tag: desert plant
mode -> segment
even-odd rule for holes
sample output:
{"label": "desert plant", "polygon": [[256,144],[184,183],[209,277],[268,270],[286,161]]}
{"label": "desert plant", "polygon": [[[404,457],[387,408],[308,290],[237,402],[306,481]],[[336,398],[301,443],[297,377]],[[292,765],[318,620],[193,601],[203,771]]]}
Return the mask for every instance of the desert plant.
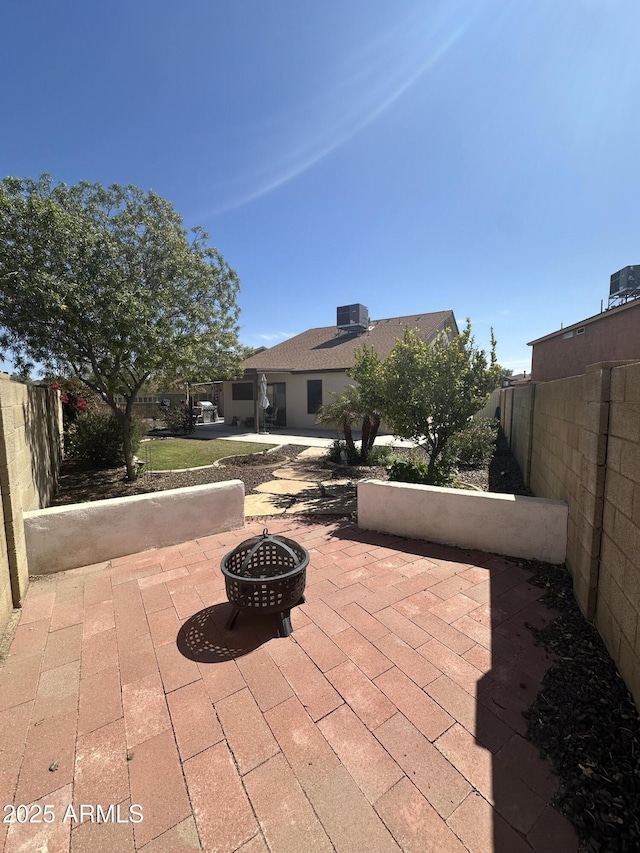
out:
{"label": "desert plant", "polygon": [[370,448],[368,455],[367,465],[374,467],[386,466],[391,462],[392,450],[388,445],[377,445]]}
{"label": "desert plant", "polygon": [[409,458],[404,457],[393,461],[389,470],[389,480],[417,484],[441,486],[452,486],[457,469],[455,459],[449,449],[445,448],[440,457],[438,467],[430,469],[428,456],[422,453],[415,452]]}
{"label": "desert plant", "polygon": [[428,461],[414,457],[410,459],[396,459],[392,464],[389,471],[389,480],[408,483],[421,484],[426,484],[428,481]]}
{"label": "desert plant", "polygon": [[[120,466],[125,462],[123,437],[121,425],[112,412],[102,409],[87,412],[79,416],[70,426],[68,432],[68,456],[94,468],[108,468]],[[141,419],[133,418],[131,428],[131,445],[135,453],[144,432],[144,427]]]}
{"label": "desert plant", "polygon": [[345,440],[335,439],[328,449],[327,454],[328,461],[338,464],[343,462],[343,452],[345,455],[347,464],[352,465],[358,464],[359,454],[355,445],[349,445]]}
{"label": "desert plant", "polygon": [[168,429],[173,433],[187,435],[194,431],[196,419],[193,410],[184,405],[171,406],[163,412],[163,418]]}
{"label": "desert plant", "polygon": [[385,416],[393,428],[395,434],[414,441],[424,449],[428,458],[429,483],[440,486],[451,479],[453,461],[446,447],[454,435],[466,426],[471,416],[483,407],[490,391],[497,386],[501,372],[495,353],[496,342],[492,332],[490,353],[476,348],[471,331],[471,324],[468,320],[465,329],[458,335],[442,332],[431,344],[407,329],[403,338],[397,342],[383,366],[385,391]]}
{"label": "desert plant", "polygon": [[450,450],[459,466],[466,467],[480,467],[488,463],[494,454],[498,430],[498,422],[491,418],[471,419],[465,428],[454,435],[450,440]]}

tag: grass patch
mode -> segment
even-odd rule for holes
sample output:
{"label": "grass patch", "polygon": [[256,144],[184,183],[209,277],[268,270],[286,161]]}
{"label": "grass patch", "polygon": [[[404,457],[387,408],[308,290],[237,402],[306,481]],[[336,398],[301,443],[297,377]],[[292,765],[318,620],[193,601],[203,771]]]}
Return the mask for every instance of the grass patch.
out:
{"label": "grass patch", "polygon": [[163,471],[177,469],[186,469],[209,465],[221,458],[231,456],[237,456],[261,452],[276,446],[250,442],[242,442],[219,440],[214,439],[206,441],[183,438],[168,438],[166,439],[155,439],[141,444],[138,453],[139,458],[146,462],[149,470],[156,471]]}

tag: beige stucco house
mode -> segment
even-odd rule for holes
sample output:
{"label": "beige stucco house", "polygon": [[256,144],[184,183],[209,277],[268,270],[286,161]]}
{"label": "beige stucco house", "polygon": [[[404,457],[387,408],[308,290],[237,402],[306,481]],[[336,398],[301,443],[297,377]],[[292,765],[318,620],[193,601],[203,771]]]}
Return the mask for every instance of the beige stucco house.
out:
{"label": "beige stucco house", "polygon": [[588,365],[607,361],[631,361],[640,360],[640,297],[563,328],[528,343],[532,348],[532,360],[531,381],[544,382],[583,374]]}
{"label": "beige stucco house", "polygon": [[244,362],[244,375],[242,379],[224,383],[225,419],[226,424],[236,423],[255,428],[258,416],[263,424],[263,411],[259,407],[259,382],[263,373],[267,380],[267,395],[271,405],[267,412],[267,426],[307,429],[316,426],[316,412],[321,405],[331,401],[331,392],[341,393],[350,382],[347,372],[354,364],[356,348],[364,344],[373,348],[381,358],[386,358],[407,327],[430,342],[441,331],[453,336],[458,334],[457,324],[452,310],[375,320],[369,320],[367,308],[358,304],[338,308],[336,325],[311,329],[270,348],[259,351]]}

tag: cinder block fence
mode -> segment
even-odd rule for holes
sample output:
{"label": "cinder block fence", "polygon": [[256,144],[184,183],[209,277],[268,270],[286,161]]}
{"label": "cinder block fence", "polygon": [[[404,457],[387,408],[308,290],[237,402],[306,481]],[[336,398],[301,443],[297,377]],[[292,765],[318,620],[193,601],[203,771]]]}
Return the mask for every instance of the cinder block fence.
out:
{"label": "cinder block fence", "polygon": [[483,414],[493,414],[499,406],[501,423],[527,481],[536,496],[565,500],[569,506],[567,564],[572,574],[576,598],[585,616],[593,619],[636,702],[640,706],[640,362],[624,363],[615,362],[590,365],[584,375],[496,391]]}
{"label": "cinder block fence", "polygon": [[62,453],[62,414],[59,392],[49,388],[10,381],[8,374],[0,373],[0,498],[3,522],[0,526],[0,634],[10,619],[13,608],[21,605],[28,583],[28,572],[23,520],[23,512],[48,506],[56,485]]}

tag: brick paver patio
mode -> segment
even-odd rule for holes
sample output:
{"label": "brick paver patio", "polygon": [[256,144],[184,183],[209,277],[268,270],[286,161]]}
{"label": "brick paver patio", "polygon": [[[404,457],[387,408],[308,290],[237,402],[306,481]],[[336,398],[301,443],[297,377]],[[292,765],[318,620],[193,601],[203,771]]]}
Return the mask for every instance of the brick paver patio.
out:
{"label": "brick paver patio", "polygon": [[[193,851],[292,851],[483,853],[569,853],[578,847],[572,826],[549,805],[557,781],[525,736],[523,711],[535,697],[550,659],[533,641],[525,623],[542,625],[554,615],[538,601],[543,591],[529,584],[527,571],[505,558],[368,533],[345,521],[318,523],[291,516],[268,519],[269,531],[297,538],[310,552],[305,605],[293,610],[293,636],[277,639],[272,621],[256,623],[242,613],[232,633],[223,630],[228,609],[219,562],[230,549],[265,526],[255,519],[241,530],[43,578],[31,584],[8,658],[0,669],[0,799],[3,804],[38,804],[28,814],[51,822],[0,824],[0,845],[7,851],[144,851],[150,853]],[[108,819],[95,821],[98,803]]]}

